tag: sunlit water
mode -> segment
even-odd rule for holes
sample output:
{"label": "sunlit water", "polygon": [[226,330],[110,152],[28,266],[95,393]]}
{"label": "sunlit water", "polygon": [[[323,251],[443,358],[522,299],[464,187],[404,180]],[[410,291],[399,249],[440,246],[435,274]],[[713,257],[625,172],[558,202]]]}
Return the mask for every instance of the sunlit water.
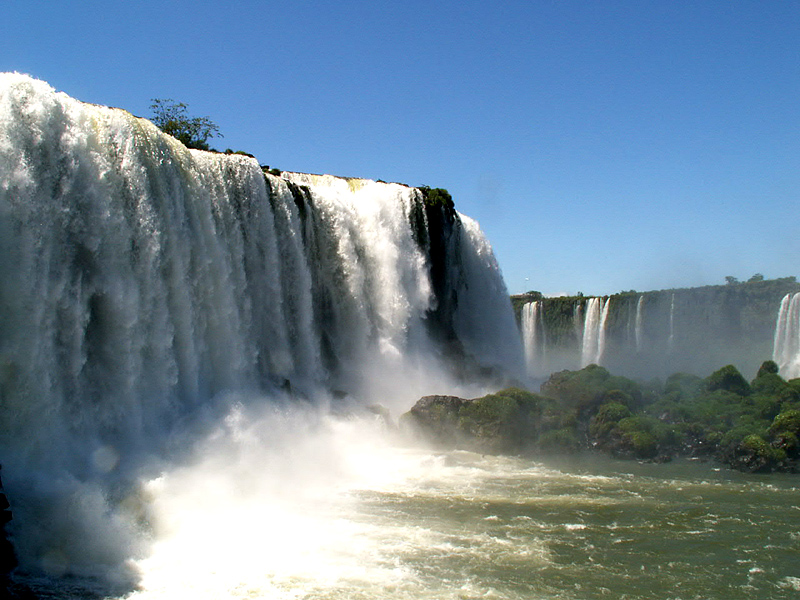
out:
{"label": "sunlit water", "polygon": [[[139,590],[121,595],[132,600],[251,598],[302,599],[435,598],[439,599],[624,598],[794,598],[800,594],[800,488],[793,477],[740,475],[708,464],[684,462],[656,466],[579,456],[557,463],[456,452],[435,452],[395,441],[377,423],[323,418],[310,425],[278,413],[251,423],[235,413],[203,446],[194,462],[145,482],[138,501],[148,520],[151,544],[145,556],[136,562]],[[103,592],[89,592],[90,583],[61,577],[36,584],[56,597],[101,597]]]}

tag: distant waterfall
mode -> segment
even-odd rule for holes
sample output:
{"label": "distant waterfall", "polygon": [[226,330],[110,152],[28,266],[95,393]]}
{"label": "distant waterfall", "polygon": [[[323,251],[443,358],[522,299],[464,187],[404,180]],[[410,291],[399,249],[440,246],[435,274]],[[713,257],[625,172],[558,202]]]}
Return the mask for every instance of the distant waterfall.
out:
{"label": "distant waterfall", "polygon": [[635,343],[637,352],[641,352],[643,345],[643,306],[644,296],[642,295],[638,298],[635,315]]}
{"label": "distant waterfall", "polygon": [[800,377],[800,292],[792,294],[788,294],[782,299],[778,315],[775,332],[773,358],[780,368],[779,373],[783,378],[788,379]]}
{"label": "distant waterfall", "polygon": [[675,294],[673,293],[670,300],[669,323],[669,334],[667,342],[668,350],[670,352],[674,351],[675,337]]}
{"label": "distant waterfall", "polygon": [[543,318],[543,304],[540,300],[524,304],[522,311],[522,331],[528,376],[545,376],[546,342]]}
{"label": "distant waterfall", "polygon": [[590,364],[600,364],[605,350],[606,326],[610,304],[610,299],[596,298],[590,298],[586,305],[582,340],[581,359],[581,366],[584,367]]}

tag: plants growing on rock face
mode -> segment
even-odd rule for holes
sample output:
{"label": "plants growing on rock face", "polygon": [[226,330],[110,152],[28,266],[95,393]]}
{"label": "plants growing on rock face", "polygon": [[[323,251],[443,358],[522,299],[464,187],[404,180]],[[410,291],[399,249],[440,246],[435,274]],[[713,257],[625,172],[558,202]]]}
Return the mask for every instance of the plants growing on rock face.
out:
{"label": "plants growing on rock face", "polygon": [[164,132],[176,138],[189,148],[204,150],[209,150],[208,139],[216,136],[223,137],[219,132],[219,127],[207,117],[189,117],[187,113],[188,107],[185,103],[177,102],[171,99],[163,99],[153,98],[150,107],[153,114],[151,121]]}
{"label": "plants growing on rock face", "polygon": [[443,207],[447,209],[454,209],[454,203],[450,194],[445,188],[431,188],[427,186],[420,186],[418,189],[422,192],[426,205],[433,207]]}

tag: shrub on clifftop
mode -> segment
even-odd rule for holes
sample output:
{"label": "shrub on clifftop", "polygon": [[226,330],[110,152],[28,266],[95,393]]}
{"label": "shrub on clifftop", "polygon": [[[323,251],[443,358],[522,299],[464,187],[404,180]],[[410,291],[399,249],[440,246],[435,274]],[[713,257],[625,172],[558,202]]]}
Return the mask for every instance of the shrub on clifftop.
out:
{"label": "shrub on clifftop", "polygon": [[152,122],[164,132],[176,138],[189,148],[204,150],[209,150],[208,139],[216,136],[223,137],[219,132],[219,127],[207,117],[189,117],[187,113],[188,106],[183,103],[177,103],[171,99],[162,99],[154,98],[150,107],[153,113]]}

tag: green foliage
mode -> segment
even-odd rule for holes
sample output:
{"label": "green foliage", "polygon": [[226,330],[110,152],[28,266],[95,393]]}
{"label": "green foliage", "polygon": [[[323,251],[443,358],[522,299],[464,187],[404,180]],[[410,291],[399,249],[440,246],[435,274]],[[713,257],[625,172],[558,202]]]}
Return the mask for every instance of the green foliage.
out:
{"label": "green foliage", "polygon": [[790,399],[796,395],[795,391],[789,386],[785,380],[776,373],[769,372],[761,373],[752,381],[751,388],[753,394],[763,393],[775,396],[785,396],[785,399]]}
{"label": "green foliage", "polygon": [[743,396],[747,395],[751,392],[749,383],[733,365],[728,365],[711,374],[705,381],[707,391],[725,390]]}
{"label": "green foliage", "polygon": [[153,113],[152,122],[164,132],[176,138],[189,148],[204,150],[209,150],[208,139],[216,136],[223,137],[219,132],[219,127],[207,117],[189,117],[187,113],[188,106],[184,103],[176,102],[171,99],[160,99],[154,98],[150,107]]}
{"label": "green foliage", "polygon": [[664,388],[665,394],[677,394],[678,398],[692,397],[697,395],[703,387],[703,379],[694,375],[683,373],[675,373],[667,378]]}
{"label": "green foliage", "polygon": [[540,386],[542,393],[560,401],[567,407],[574,408],[590,417],[600,404],[607,401],[616,401],[630,407],[641,405],[642,394],[641,386],[632,380],[618,376],[613,376],[604,368],[597,365],[590,365],[578,371],[563,371],[552,374],[548,380]]}
{"label": "green foliage", "polygon": [[769,430],[770,434],[775,435],[786,432],[800,435],[800,410],[793,409],[784,411],[777,415],[771,425]]}
{"label": "green foliage", "polygon": [[757,373],[757,377],[769,374],[778,374],[779,370],[779,366],[777,364],[774,360],[768,360],[763,362],[759,369]]}
{"label": "green foliage", "polygon": [[632,415],[630,409],[625,405],[619,402],[611,401],[601,406],[590,422],[590,435],[594,438],[603,438],[610,434],[617,425],[619,421]]}
{"label": "green foliage", "polygon": [[458,415],[458,429],[478,439],[491,440],[497,448],[511,448],[523,445],[537,437],[541,418],[543,405],[547,401],[533,393],[517,388],[507,388],[496,393],[479,398],[465,404],[460,409]]}
{"label": "green foliage", "polygon": [[656,438],[650,433],[646,431],[635,430],[625,434],[623,439],[632,451],[635,457],[644,459],[653,458],[658,454],[658,444]]}
{"label": "green foliage", "polygon": [[428,409],[435,430],[451,430],[453,439],[472,440],[472,447],[484,451],[520,453],[573,451],[593,448],[622,457],[663,460],[677,454],[712,456],[731,467],[745,471],[797,470],[800,465],[800,379],[784,382],[768,364],[750,386],[734,367],[723,367],[705,379],[680,373],[670,376],[663,387],[653,384],[647,388],[648,402],[643,402],[644,387],[628,379],[612,375],[604,368],[592,364],[584,369],[554,373],[541,387],[541,395],[518,388],[510,388],[473,400],[450,399],[439,412]]}
{"label": "green foliage", "polygon": [[418,188],[422,192],[426,205],[432,207],[441,207],[452,210],[454,207],[454,203],[450,194],[445,188],[431,188],[427,186],[422,186]]}
{"label": "green foliage", "polygon": [[237,155],[246,156],[251,158],[255,158],[255,156],[254,155],[241,150],[233,150],[229,148],[227,148],[224,152],[225,154],[230,155]]}
{"label": "green foliage", "polygon": [[779,462],[786,459],[786,454],[784,450],[772,447],[758,434],[751,434],[744,438],[741,444],[742,448],[755,454],[756,457],[771,462]]}

